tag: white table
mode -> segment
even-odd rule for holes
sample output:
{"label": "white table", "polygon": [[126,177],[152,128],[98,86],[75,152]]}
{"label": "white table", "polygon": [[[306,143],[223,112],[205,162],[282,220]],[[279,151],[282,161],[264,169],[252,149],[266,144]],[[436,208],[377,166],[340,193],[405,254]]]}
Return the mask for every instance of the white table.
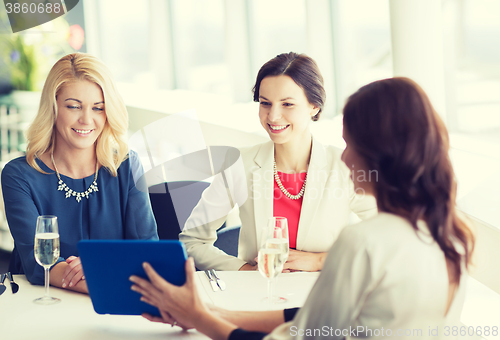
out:
{"label": "white table", "polygon": [[[50,289],[50,295],[62,299],[61,303],[50,306],[35,305],[32,301],[44,295],[44,286],[32,286],[23,276],[18,275],[14,277],[20,288],[18,294],[12,294],[9,281],[4,281],[7,289],[0,297],[0,339],[19,340],[45,339],[56,340],[91,339],[95,340],[108,339],[125,340],[144,339],[206,339],[205,336],[195,331],[182,332],[180,328],[151,322],[139,316],[98,315],[94,312],[90,299],[87,295],[52,287]],[[257,272],[218,272],[220,277],[227,283],[226,291],[212,291],[204,272],[197,272],[198,290],[203,300],[217,306],[233,310],[266,310],[269,306],[261,301],[267,294],[266,280]],[[461,320],[463,324],[473,327],[497,324],[500,311],[500,296],[489,290],[474,279],[470,279]],[[278,294],[288,299],[287,303],[273,306],[274,310],[302,306],[319,273],[287,273],[279,275],[276,290]],[[492,340],[497,337],[485,337]]]}
{"label": "white table", "polygon": [[[227,287],[225,291],[218,291],[214,292],[210,286],[206,277],[203,272],[198,272],[198,279],[201,295],[204,300],[217,306],[231,310],[244,310],[248,311],[269,310],[269,305],[261,300],[267,296],[267,280],[261,276],[260,272],[252,271],[219,271],[218,276],[227,283]],[[275,304],[270,309],[283,309],[303,306],[303,305],[319,274],[320,273],[295,272],[297,273],[281,273],[275,280],[276,294],[287,299],[287,303]]]}
{"label": "white table", "polygon": [[[95,340],[108,339],[125,340],[170,339],[208,339],[196,331],[183,332],[180,328],[151,322],[139,316],[100,315],[94,312],[89,296],[53,287],[50,288],[50,295],[63,300],[55,305],[45,306],[34,304],[33,300],[44,295],[44,286],[32,286],[23,275],[18,275],[13,277],[20,287],[18,293],[12,295],[9,280],[4,281],[7,289],[0,297],[0,339],[30,340],[34,339],[67,340]],[[221,279],[225,280],[228,288],[224,291],[213,292],[203,272],[197,272],[198,289],[203,300],[221,307],[236,310],[266,310],[269,306],[261,301],[267,294],[266,280],[257,272],[218,272]],[[277,289],[279,294],[288,298],[289,302],[276,306],[277,309],[301,306],[305,300],[318,275],[317,273],[287,273],[279,275]]]}

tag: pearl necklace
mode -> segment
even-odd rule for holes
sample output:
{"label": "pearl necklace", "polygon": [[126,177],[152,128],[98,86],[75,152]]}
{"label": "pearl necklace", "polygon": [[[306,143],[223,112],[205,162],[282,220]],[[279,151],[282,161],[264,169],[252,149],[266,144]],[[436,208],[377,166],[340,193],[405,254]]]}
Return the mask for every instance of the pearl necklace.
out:
{"label": "pearl necklace", "polygon": [[58,187],[58,191],[65,191],[65,198],[69,198],[70,196],[74,196],[77,202],[79,203],[83,197],[89,198],[89,195],[93,192],[99,191],[97,184],[98,168],[98,164],[96,160],[96,170],[94,180],[87,190],[83,192],[78,192],[71,189],[63,182],[61,178],[57,168],[53,157],[53,153],[51,153],[51,159],[55,169],[57,176],[59,180],[58,182],[59,186]]}
{"label": "pearl necklace", "polygon": [[297,200],[301,198],[304,194],[306,185],[307,177],[307,173],[303,184],[303,185],[300,191],[297,195],[293,195],[289,193],[283,185],[279,177],[277,170],[276,162],[274,159],[273,165],[274,173],[274,177],[277,184],[280,189],[288,199]]}

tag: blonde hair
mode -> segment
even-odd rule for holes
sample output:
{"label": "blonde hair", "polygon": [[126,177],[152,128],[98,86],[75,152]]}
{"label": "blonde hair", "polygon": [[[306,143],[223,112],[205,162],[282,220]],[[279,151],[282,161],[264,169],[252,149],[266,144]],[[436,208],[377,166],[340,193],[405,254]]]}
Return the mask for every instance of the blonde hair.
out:
{"label": "blonde hair", "polygon": [[117,176],[117,170],[122,162],[126,159],[128,152],[128,146],[125,140],[128,127],[128,114],[124,103],[117,91],[110,71],[101,61],[92,55],[81,53],[72,53],[61,58],[52,68],[43,87],[39,109],[35,118],[27,132],[27,147],[26,156],[28,164],[39,172],[45,173],[34,160],[49,150],[53,152],[55,145],[55,124],[57,117],[57,105],[56,98],[64,86],[74,81],[83,80],[93,82],[101,88],[105,104],[105,111],[107,119],[104,127],[96,142],[96,149],[97,161],[110,172],[113,176]]}

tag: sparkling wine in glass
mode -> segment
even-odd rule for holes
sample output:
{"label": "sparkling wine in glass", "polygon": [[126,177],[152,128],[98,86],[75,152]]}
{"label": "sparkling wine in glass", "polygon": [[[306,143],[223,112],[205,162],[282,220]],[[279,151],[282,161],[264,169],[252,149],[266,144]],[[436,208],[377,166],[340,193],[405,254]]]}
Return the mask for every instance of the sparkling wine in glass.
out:
{"label": "sparkling wine in glass", "polygon": [[289,254],[289,238],[288,229],[287,218],[283,217],[270,217],[268,224],[268,234],[266,242],[266,248],[278,249],[284,254],[283,259],[283,264],[287,261]]}
{"label": "sparkling wine in glass", "polygon": [[[286,217],[271,217],[268,222],[267,226],[264,230],[262,236],[261,249],[259,252],[259,269],[264,276],[268,277],[268,298],[264,299],[271,304],[278,303],[282,303],[287,301],[287,298],[276,296],[275,291],[275,282],[274,278],[278,276],[282,271],[289,254],[289,243],[287,221]],[[264,261],[268,257],[272,257],[272,261],[268,260],[262,265],[260,253],[262,252]],[[264,269],[268,275],[263,274]]]}
{"label": "sparkling wine in glass", "polygon": [[266,248],[261,248],[258,253],[258,265],[259,271],[264,277],[268,279],[268,296],[264,300],[271,305],[274,303],[274,279],[283,269],[283,263],[284,265],[283,256],[284,256],[283,252],[278,249]]}
{"label": "sparkling wine in glass", "polygon": [[49,296],[49,268],[56,263],[60,253],[60,245],[58,229],[57,216],[48,215],[38,216],[35,237],[34,253],[37,263],[44,267],[45,275],[45,295],[42,297],[34,300],[34,303],[46,305],[52,304],[60,302],[60,299]]}

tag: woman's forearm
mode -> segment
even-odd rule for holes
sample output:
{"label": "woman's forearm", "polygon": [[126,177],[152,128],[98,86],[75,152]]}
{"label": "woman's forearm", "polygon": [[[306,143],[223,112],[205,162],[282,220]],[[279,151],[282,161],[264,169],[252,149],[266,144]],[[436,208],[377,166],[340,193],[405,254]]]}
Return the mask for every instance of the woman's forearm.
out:
{"label": "woman's forearm", "polygon": [[255,331],[269,333],[275,328],[284,322],[284,314],[283,310],[265,311],[252,312],[244,311],[230,311],[211,306],[212,311],[217,315],[240,328],[250,331]]}
{"label": "woman's forearm", "polygon": [[212,314],[213,313],[205,313],[198,321],[196,327],[197,331],[202,333],[215,340],[225,340],[229,339],[230,334],[238,327],[234,324],[225,319]]}

